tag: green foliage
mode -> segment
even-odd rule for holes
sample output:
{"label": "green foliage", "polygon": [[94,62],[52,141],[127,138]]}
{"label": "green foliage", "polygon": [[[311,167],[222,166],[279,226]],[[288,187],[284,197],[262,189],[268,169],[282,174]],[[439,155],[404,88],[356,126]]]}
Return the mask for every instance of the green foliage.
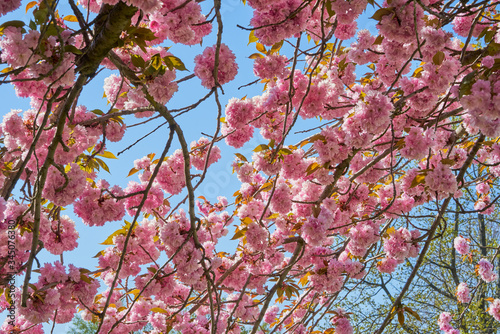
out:
{"label": "green foliage", "polygon": [[[98,323],[95,323],[88,321],[83,320],[80,315],[76,314],[71,323],[71,327],[66,334],[95,334],[98,328]],[[152,325],[148,323],[142,330],[136,331],[131,334],[137,334],[148,333],[153,329]],[[171,330],[169,334],[180,334],[177,332]]]}
{"label": "green foliage", "polygon": [[89,322],[82,319],[80,315],[77,314],[73,319],[71,323],[71,327],[67,334],[93,334],[97,331],[98,327],[98,324],[96,323]]}

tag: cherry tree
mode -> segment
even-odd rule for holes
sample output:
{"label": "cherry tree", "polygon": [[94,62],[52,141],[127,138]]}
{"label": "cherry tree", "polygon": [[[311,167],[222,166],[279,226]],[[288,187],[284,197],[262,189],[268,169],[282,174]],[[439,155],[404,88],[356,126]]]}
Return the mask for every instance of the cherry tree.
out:
{"label": "cherry tree", "polygon": [[[374,0],[243,0],[253,18],[237,27],[223,26],[224,3],[174,0],[67,0],[71,13],[63,13],[59,0],[35,0],[20,8],[20,1],[0,0],[0,16],[15,10],[30,12],[31,21],[5,21],[0,27],[1,84],[12,84],[18,97],[29,99],[30,109],[6,112],[0,127],[1,145],[0,258],[3,294],[0,300],[1,310],[15,310],[2,326],[2,331],[14,333],[43,333],[42,322],[68,323],[78,311],[84,320],[96,323],[98,333],[131,333],[152,325],[152,333],[264,333],[353,333],[352,314],[339,306],[365,287],[372,277],[389,277],[402,263],[411,263],[411,269],[392,297],[387,311],[373,321],[373,333],[384,333],[390,324],[404,325],[405,316],[419,317],[404,299],[421,274],[425,257],[433,245],[439,244],[454,227],[448,221],[449,212],[488,215],[494,213],[500,167],[500,32],[496,1]],[[129,138],[127,127],[135,117],[147,126],[152,119],[163,118],[165,137],[159,152],[147,152],[133,161],[121,161],[121,167],[130,169],[128,186],[113,184],[104,171],[112,172],[105,159],[117,157],[108,148],[112,142],[125,147],[139,138]],[[232,165],[239,184],[234,195],[208,201],[199,189],[228,147],[245,148],[254,135],[266,143],[251,148],[253,155],[237,153]],[[253,60],[253,74],[247,86],[263,87],[262,95],[228,98],[223,93],[240,71],[235,53],[224,41],[226,29],[241,29],[249,33],[248,57]],[[75,219],[92,228],[123,222],[103,243],[107,247],[97,254],[98,268],[86,268],[62,261],[65,253],[79,248]],[[466,234],[453,239],[456,251],[467,256],[477,268],[461,274],[492,284],[499,279],[494,264],[500,249],[495,244],[485,257]],[[205,137],[188,138],[189,122],[181,122],[179,115],[192,112],[208,99],[216,106],[209,112],[217,127]],[[105,112],[82,103],[81,96],[100,75],[105,75],[103,91],[110,107]],[[170,99],[201,83],[207,95],[189,101],[181,109],[170,109]],[[454,323],[463,316],[444,309],[437,324],[445,334],[458,333]],[[200,45],[201,49],[191,65],[176,54],[176,45]],[[474,296],[490,306],[486,312],[500,322],[500,298],[485,294]],[[466,282],[457,283],[457,299],[466,305],[472,298]],[[377,29],[357,29],[368,11]],[[221,244],[230,239],[238,243],[231,252],[221,251]],[[61,261],[39,262],[45,253],[60,256]],[[17,288],[10,283],[13,274],[23,282]],[[202,42],[214,37],[213,46]],[[300,124],[314,124],[304,131]],[[477,195],[466,196],[472,187]]]}

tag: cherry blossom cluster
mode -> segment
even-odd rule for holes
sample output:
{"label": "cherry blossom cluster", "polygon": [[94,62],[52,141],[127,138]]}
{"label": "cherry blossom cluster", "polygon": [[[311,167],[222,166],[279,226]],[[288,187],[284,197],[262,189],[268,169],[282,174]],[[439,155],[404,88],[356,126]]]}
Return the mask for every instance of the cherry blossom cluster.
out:
{"label": "cherry blossom cluster", "polygon": [[[131,109],[150,106],[143,89],[133,86],[128,79],[112,74],[104,80],[104,89],[105,95],[110,103],[117,109]],[[176,69],[164,68],[163,74],[160,72],[146,78],[147,92],[159,103],[166,104],[178,90],[178,85],[174,81],[176,78]],[[143,49],[135,47],[132,52],[123,50],[118,51],[117,54],[123,62],[132,68],[139,70],[132,58],[139,58],[146,64],[152,61],[153,56],[163,58],[173,56],[166,48],[156,47],[147,47]],[[145,111],[134,115],[139,118],[152,116],[153,111]],[[116,69],[116,65],[106,60],[105,65],[111,69]]]}
{"label": "cherry blossom cluster", "polygon": [[494,320],[500,321],[500,299],[496,299],[491,302],[488,308],[488,313],[496,319]]}
{"label": "cherry blossom cluster", "polygon": [[350,334],[354,333],[354,329],[353,329],[351,324],[350,323],[349,318],[345,311],[340,308],[334,311],[336,315],[330,319],[331,323],[335,326],[335,332],[341,334]]}
{"label": "cherry blossom cluster", "polygon": [[79,216],[86,225],[93,226],[101,226],[110,221],[117,221],[122,219],[125,214],[125,210],[123,201],[119,201],[116,197],[125,195],[120,187],[116,185],[110,188],[109,182],[100,179],[93,188],[93,184],[87,183],[86,189],[82,191],[80,196],[74,204],[74,208],[75,214]]}
{"label": "cherry blossom cluster", "polygon": [[404,228],[400,228],[400,229],[390,232],[388,237],[384,243],[384,249],[386,253],[386,258],[381,261],[378,266],[377,269],[382,272],[391,272],[395,269],[396,265],[402,263],[406,258],[419,256],[418,255],[420,248],[419,244],[413,241],[421,236],[418,230],[409,231]]}
{"label": "cherry blossom cluster", "polygon": [[469,241],[461,236],[454,238],[454,247],[457,252],[462,255],[465,255],[469,253],[470,249]]}
{"label": "cherry blossom cluster", "polygon": [[175,43],[179,43],[187,45],[194,45],[202,42],[203,37],[210,33],[212,28],[212,24],[206,21],[205,17],[201,12],[201,8],[199,4],[195,2],[184,3],[182,0],[176,1],[160,1],[162,8],[150,12],[146,20],[152,32],[154,32],[156,38],[153,43],[158,44],[166,39],[168,39]]}
{"label": "cherry blossom cluster", "polygon": [[201,55],[197,55],[194,60],[195,62],[194,74],[201,80],[201,85],[208,89],[215,87],[214,72],[216,65],[217,67],[217,83],[221,85],[232,81],[235,77],[238,71],[238,66],[235,60],[236,58],[234,54],[227,45],[222,43],[219,48],[217,57],[216,58],[217,46],[207,47]]}
{"label": "cherry blossom cluster", "polygon": [[21,0],[10,1],[8,0],[3,0],[1,1],[0,2],[0,16],[12,11],[16,10],[21,4]]}
{"label": "cherry blossom cluster", "polygon": [[210,142],[207,138],[203,137],[196,142],[191,142],[191,150],[192,154],[190,160],[190,161],[195,168],[199,170],[205,170],[205,165],[208,167],[219,160],[221,156],[221,152],[219,146],[213,146],[210,151]]}
{"label": "cherry blossom cluster", "polygon": [[271,54],[264,57],[255,59],[253,71],[256,76],[262,79],[271,79],[275,77],[282,79],[286,77],[289,73],[287,66],[289,62],[286,56],[281,55],[277,54]]}
{"label": "cherry blossom cluster", "polygon": [[498,280],[498,274],[494,273],[493,270],[493,264],[486,259],[484,258],[479,261],[477,265],[476,270],[481,279],[487,283]]}
{"label": "cherry blossom cluster", "polygon": [[444,312],[440,314],[438,321],[439,328],[446,334],[458,334],[461,332],[450,325],[450,321],[452,320],[452,316],[449,312]]}
{"label": "cherry blossom cluster", "polygon": [[[56,322],[61,323],[69,322],[73,317],[76,312],[77,307],[83,307],[93,302],[93,297],[96,293],[100,285],[98,281],[90,276],[86,269],[78,268],[71,264],[67,268],[57,261],[53,264],[47,263],[40,268],[40,275],[37,283],[30,286],[30,293],[34,298],[28,300],[28,307],[22,308],[18,305],[21,314],[29,323],[34,324],[45,322],[53,318],[53,314],[57,309],[57,315]],[[20,303],[20,298],[16,298],[17,302]]]}
{"label": "cherry blossom cluster", "polygon": [[457,300],[462,303],[469,303],[471,299],[470,296],[470,290],[467,284],[468,283],[462,282],[457,286],[456,291]]}
{"label": "cherry blossom cluster", "polygon": [[[4,37],[1,39],[0,44],[2,51],[1,59],[13,68],[23,69],[12,77],[21,80],[13,82],[17,95],[21,97],[29,97],[39,99],[43,98],[43,92],[50,88],[54,89],[58,86],[67,87],[74,83],[75,77],[74,64],[76,55],[70,52],[65,52],[64,46],[70,45],[76,47],[80,45],[72,35],[72,30],[64,30],[57,36],[51,36],[42,38],[37,30],[31,30],[23,35],[21,27],[7,26],[4,30]],[[41,44],[44,46],[43,52],[36,47]],[[36,54],[34,50],[39,50]]]}

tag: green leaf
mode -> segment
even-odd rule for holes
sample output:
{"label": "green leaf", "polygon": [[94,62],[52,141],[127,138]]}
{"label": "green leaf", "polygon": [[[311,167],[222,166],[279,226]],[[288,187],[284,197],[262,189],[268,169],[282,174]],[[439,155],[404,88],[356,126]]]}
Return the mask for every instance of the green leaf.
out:
{"label": "green leaf", "polygon": [[128,177],[138,172],[139,170],[135,168],[132,168],[129,172],[127,176]]}
{"label": "green leaf", "polygon": [[283,39],[282,41],[278,42],[273,45],[271,49],[271,53],[275,53],[279,51],[281,48],[284,42],[283,43]]}
{"label": "green leaf", "polygon": [[80,274],[80,279],[85,282],[89,284],[91,284],[92,283],[92,279],[87,276],[83,274]]}
{"label": "green leaf", "polygon": [[456,163],[455,160],[448,158],[444,158],[446,159],[442,159],[441,162],[443,164],[450,165],[454,165]]}
{"label": "green leaf", "polygon": [[128,230],[130,227],[130,223],[126,221],[124,222],[126,223],[121,229],[117,230],[107,237],[106,240],[100,245],[114,245],[113,243],[113,239],[115,236],[122,235],[127,235],[128,231]]}
{"label": "green leaf", "polygon": [[264,58],[264,56],[260,53],[255,53],[253,54],[248,57],[249,59],[253,59]]}
{"label": "green leaf", "polygon": [[161,308],[157,307],[153,307],[152,309],[151,307],[151,311],[155,313],[169,314],[169,312]]}
{"label": "green leaf", "polygon": [[23,28],[25,24],[23,21],[15,20],[11,21],[8,21],[0,25],[0,36],[4,35],[3,34],[3,30],[8,27],[14,27]]}
{"label": "green leaf", "polygon": [[433,63],[438,66],[441,65],[445,58],[445,56],[443,52],[442,51],[438,51],[433,57]]}
{"label": "green leaf", "polygon": [[256,48],[259,52],[264,53],[268,52],[267,51],[264,45],[260,43],[256,43]]}
{"label": "green leaf", "polygon": [[373,44],[374,45],[380,45],[382,42],[384,38],[384,36],[380,35],[378,35]]}
{"label": "green leaf", "polygon": [[419,321],[421,321],[421,319],[417,312],[416,312],[410,308],[408,307],[404,307],[404,310],[410,314],[414,317]]}
{"label": "green leaf", "polygon": [[25,23],[23,21],[17,20],[13,20],[11,21],[7,21],[0,25],[0,28],[12,27],[10,26],[21,28],[25,26]]}
{"label": "green leaf", "polygon": [[98,109],[95,109],[91,110],[91,112],[97,115],[101,115],[100,116],[104,115],[104,112],[102,110]]}
{"label": "green leaf", "polygon": [[387,15],[394,14],[394,7],[391,7],[387,8],[381,8],[375,12],[373,16],[371,18],[375,20],[379,21],[383,18],[382,17]]}
{"label": "green leaf", "polygon": [[131,56],[131,61],[134,66],[140,68],[144,68],[145,66],[145,60],[140,56],[135,54]]}
{"label": "green leaf", "polygon": [[264,150],[268,150],[269,148],[269,146],[265,144],[261,144],[257,146],[253,151],[255,152],[259,152]]}
{"label": "green leaf", "polygon": [[241,160],[247,162],[248,160],[247,161],[246,157],[239,153],[235,153],[236,156]]}
{"label": "green leaf", "polygon": [[111,159],[118,159],[113,153],[108,151],[105,151],[97,155],[100,156]]}
{"label": "green leaf", "polygon": [[132,26],[128,28],[128,33],[141,41],[151,41],[155,39],[156,39],[156,37],[153,32],[149,29],[144,27],[138,27]]}
{"label": "green leaf", "polygon": [[329,17],[333,17],[335,15],[335,11],[332,9],[331,0],[327,0],[325,5],[327,12],[329,16]]}
{"label": "green leaf", "polygon": [[405,321],[404,315],[401,309],[399,312],[398,310],[398,321],[402,327],[404,325],[404,321]]}
{"label": "green leaf", "polygon": [[500,51],[500,44],[498,43],[490,42],[487,47],[487,51],[488,55],[493,56],[497,55]]}
{"label": "green leaf", "polygon": [[256,42],[259,40],[257,39],[259,38],[255,37],[254,32],[254,30],[252,30],[249,35],[249,41],[248,45],[254,42]]}
{"label": "green leaf", "polygon": [[229,240],[235,240],[240,238],[244,236],[248,230],[248,228],[246,227],[240,230],[236,230],[235,235]]}
{"label": "green leaf", "polygon": [[151,66],[156,70],[158,70],[162,65],[162,59],[159,54],[156,54],[152,56],[150,62]]}
{"label": "green leaf", "polygon": [[46,21],[48,14],[48,8],[44,7],[46,8],[43,8],[35,9],[33,14],[35,19],[36,24],[40,25],[44,23]]}
{"label": "green leaf", "polygon": [[80,55],[84,53],[79,49],[76,47],[72,45],[65,45],[64,48],[64,52],[68,52],[78,55]]}
{"label": "green leaf", "polygon": [[172,71],[173,69],[174,71],[174,66],[173,62],[168,58],[167,57],[163,58],[163,60],[165,64],[168,68],[168,69]]}
{"label": "green leaf", "polygon": [[168,64],[169,64],[174,68],[181,71],[187,71],[187,69],[184,64],[178,57],[172,56],[167,56],[163,58],[163,59],[166,65],[170,68]]}
{"label": "green leaf", "polygon": [[78,20],[76,16],[74,15],[66,15],[68,16],[64,16],[63,19],[63,20],[71,22],[78,22]]}
{"label": "green leaf", "polygon": [[460,93],[460,97],[464,96],[465,95],[470,95],[472,86],[475,82],[475,77],[477,73],[475,71],[466,75],[462,80],[459,91]]}
{"label": "green leaf", "polygon": [[419,174],[415,177],[410,186],[410,188],[413,188],[421,184],[425,183],[425,179],[426,175],[423,173],[421,174]]}
{"label": "green leaf", "polygon": [[62,32],[64,30],[58,25],[56,25],[52,23],[48,25],[45,34],[48,36],[56,36]]}
{"label": "green leaf", "polygon": [[[110,173],[109,168],[105,162],[101,159],[98,158],[94,158],[95,162],[106,171],[109,173]],[[89,163],[91,162],[90,160]]]}
{"label": "green leaf", "polygon": [[315,162],[311,164],[310,164],[306,170],[306,174],[309,175],[310,175],[321,166]]}
{"label": "green leaf", "polygon": [[347,57],[345,57],[339,62],[338,67],[341,71],[345,70],[346,66],[347,68],[348,62],[346,62]]}
{"label": "green leaf", "polygon": [[494,30],[490,30],[488,31],[487,31],[484,37],[484,39],[486,43],[490,43],[493,39],[493,38],[496,34],[496,31]]}
{"label": "green leaf", "polygon": [[489,27],[486,27],[486,29],[485,27],[477,37],[477,39],[480,39],[485,36],[486,32],[487,33],[489,29]]}

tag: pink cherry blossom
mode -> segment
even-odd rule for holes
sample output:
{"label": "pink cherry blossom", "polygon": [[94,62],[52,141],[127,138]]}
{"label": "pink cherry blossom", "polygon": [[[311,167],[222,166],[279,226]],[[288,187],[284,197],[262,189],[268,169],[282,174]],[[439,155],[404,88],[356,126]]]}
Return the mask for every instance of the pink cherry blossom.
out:
{"label": "pink cherry blossom", "polygon": [[78,197],[85,187],[86,173],[81,169],[79,165],[72,163],[69,171],[61,171],[53,166],[50,167],[47,177],[46,186],[43,192],[43,196],[55,203],[56,205],[65,206],[70,204]]}
{"label": "pink cherry blossom", "polygon": [[333,317],[330,321],[335,327],[335,332],[341,334],[350,334],[354,333],[354,329],[352,327],[348,318],[348,316],[343,309],[337,309],[335,312],[337,315]]}
{"label": "pink cherry blossom", "polygon": [[208,159],[208,164],[207,159],[210,143],[210,142],[207,138],[203,137],[196,142],[193,141],[191,144],[191,156],[190,160],[192,164],[196,169],[200,170],[204,170],[206,162],[208,167],[219,160],[221,156],[221,151],[219,147],[214,145],[211,150]]}
{"label": "pink cherry blossom", "polygon": [[[266,6],[256,9],[250,23],[254,27],[258,27],[267,26],[262,28],[255,30],[255,35],[264,45],[272,45],[284,39],[292,36],[305,28],[309,14],[307,10],[298,10],[302,3],[300,0],[283,0],[276,3],[276,9],[271,6]],[[285,19],[295,12],[298,13],[287,20]],[[275,24],[279,22],[284,22],[281,24]]]}
{"label": "pink cherry blossom", "polygon": [[261,58],[256,58],[254,62],[254,66],[253,71],[256,76],[262,79],[271,79],[275,77],[282,79],[286,77],[289,73],[289,69],[285,67],[289,64],[288,59],[286,56],[276,54],[272,54]]}
{"label": "pink cherry blossom", "polygon": [[454,245],[455,249],[459,254],[464,255],[469,253],[470,248],[469,243],[466,239],[461,236],[454,238]]}
{"label": "pink cherry blossom", "polygon": [[487,282],[487,283],[498,280],[498,276],[497,274],[493,272],[493,264],[490,263],[487,259],[483,258],[478,263],[476,267],[477,272],[483,281]]}
{"label": "pink cherry blossom", "polygon": [[124,217],[125,213],[124,201],[115,198],[125,194],[119,186],[110,187],[109,183],[105,180],[101,180],[96,183],[95,189],[91,184],[87,184],[87,186],[78,199],[74,204],[74,212],[82,219],[84,223],[90,226],[102,226],[105,222],[121,220]]}
{"label": "pink cherry blossom", "polygon": [[0,16],[4,15],[7,13],[16,9],[21,5],[21,1],[19,0],[3,0],[1,1],[0,2]]}
{"label": "pink cherry blossom", "polygon": [[467,285],[467,283],[462,282],[457,286],[456,293],[457,298],[459,302],[464,303],[469,303],[471,299],[469,295],[470,293],[469,288]]}
{"label": "pink cherry blossom", "polygon": [[[215,83],[213,73],[215,66],[215,62],[216,46],[206,47],[202,54],[195,57],[195,64],[194,72],[197,77],[201,79],[202,84],[205,88],[210,89],[215,86]],[[218,57],[218,62],[217,82],[221,85],[233,80],[238,71],[238,66],[235,61],[236,57],[226,44],[221,44]]]}
{"label": "pink cherry blossom", "polygon": [[500,321],[500,299],[495,299],[494,301],[490,303],[488,309],[488,313],[496,319],[494,320]]}

